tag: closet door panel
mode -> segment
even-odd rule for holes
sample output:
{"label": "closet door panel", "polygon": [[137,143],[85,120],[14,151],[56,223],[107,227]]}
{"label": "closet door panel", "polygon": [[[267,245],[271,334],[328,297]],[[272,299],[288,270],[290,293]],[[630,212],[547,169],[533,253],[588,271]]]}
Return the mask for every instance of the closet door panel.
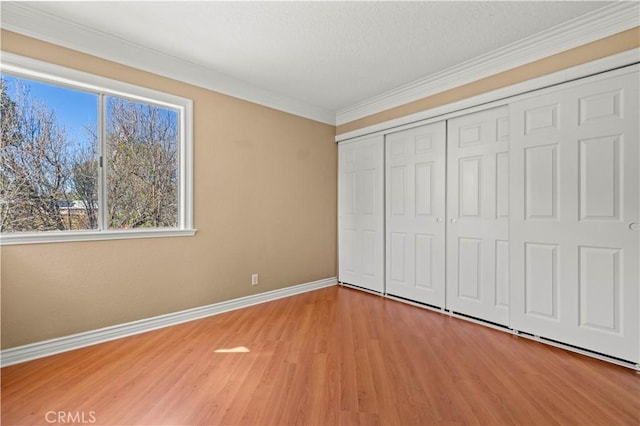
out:
{"label": "closet door panel", "polygon": [[511,105],[512,142],[511,159],[511,281],[512,285],[510,323],[514,328],[633,362],[639,362],[640,344],[640,316],[639,234],[634,225],[639,222],[640,156],[638,137],[638,69],[619,71],[530,96]]}
{"label": "closet door panel", "polygon": [[338,148],[339,164],[339,281],[379,292],[384,291],[384,234],[383,227],[384,221],[383,148],[383,137],[379,136],[340,143]]}
{"label": "closet door panel", "polygon": [[440,122],[386,135],[386,290],[388,294],[440,307],[444,306],[444,270],[445,156],[445,122]]}
{"label": "closet door panel", "polygon": [[447,212],[448,216],[447,231],[447,263],[446,309],[481,319],[504,325],[508,324],[509,260],[508,252],[509,242],[508,224],[509,212],[509,155],[509,124],[507,107],[501,107],[459,117],[448,121],[447,140]]}

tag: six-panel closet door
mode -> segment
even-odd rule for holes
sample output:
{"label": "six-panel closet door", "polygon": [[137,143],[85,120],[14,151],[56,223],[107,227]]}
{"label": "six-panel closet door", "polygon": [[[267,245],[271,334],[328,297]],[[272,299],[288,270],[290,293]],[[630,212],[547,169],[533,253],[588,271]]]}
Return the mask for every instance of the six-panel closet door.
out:
{"label": "six-panel closet door", "polygon": [[474,113],[448,120],[447,147],[447,257],[446,306],[449,310],[503,325],[508,325],[509,313],[509,148],[509,127],[508,108],[504,106]]}
{"label": "six-panel closet door", "polygon": [[570,87],[555,88],[511,104],[512,145],[511,150],[511,184],[512,188],[510,233],[511,241],[511,327],[531,333],[633,362],[640,362],[639,316],[640,284],[639,259],[640,220],[639,213],[639,110],[638,67],[574,84]]}
{"label": "six-panel closet door", "polygon": [[339,281],[378,292],[384,292],[384,187],[383,183],[384,143],[383,135],[339,143],[338,149],[338,183]]}
{"label": "six-panel closet door", "polygon": [[386,135],[386,293],[438,307],[444,307],[445,285],[445,171],[446,127],[443,121]]}
{"label": "six-panel closet door", "polygon": [[506,105],[398,132],[343,142],[339,146],[339,279],[343,282],[419,302],[636,363],[640,363],[640,220],[639,66],[635,66],[518,97]]}

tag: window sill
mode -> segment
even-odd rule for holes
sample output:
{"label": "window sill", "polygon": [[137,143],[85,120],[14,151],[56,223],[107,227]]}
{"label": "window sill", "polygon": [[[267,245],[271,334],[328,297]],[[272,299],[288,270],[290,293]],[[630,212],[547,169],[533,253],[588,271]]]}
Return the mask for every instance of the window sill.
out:
{"label": "window sill", "polygon": [[133,229],[135,230],[117,231],[50,231],[38,233],[30,233],[8,234],[0,236],[0,246],[10,245],[44,243],[56,243],[86,241],[114,240],[123,239],[151,238],[192,236],[196,234],[196,229]]}

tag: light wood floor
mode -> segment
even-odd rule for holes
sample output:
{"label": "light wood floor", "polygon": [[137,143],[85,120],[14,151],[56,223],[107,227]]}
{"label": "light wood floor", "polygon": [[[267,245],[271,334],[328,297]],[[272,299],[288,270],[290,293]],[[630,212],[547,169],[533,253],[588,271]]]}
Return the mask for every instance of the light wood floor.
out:
{"label": "light wood floor", "polygon": [[[144,425],[239,424],[248,425],[297,424],[301,425],[412,424],[640,425],[640,376],[633,371],[450,317],[350,289],[336,286],[200,320],[2,369],[2,425],[47,424],[45,416],[48,411],[83,413],[88,422],[92,411],[97,424]],[[218,353],[214,351],[246,346],[248,353]]]}

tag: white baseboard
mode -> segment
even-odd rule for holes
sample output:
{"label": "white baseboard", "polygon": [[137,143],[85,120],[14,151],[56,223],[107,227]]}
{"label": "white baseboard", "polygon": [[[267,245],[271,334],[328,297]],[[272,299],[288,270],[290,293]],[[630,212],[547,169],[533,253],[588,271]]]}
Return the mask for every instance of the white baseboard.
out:
{"label": "white baseboard", "polygon": [[574,346],[555,341],[521,331],[515,330],[507,326],[503,326],[457,313],[452,311],[429,306],[406,299],[385,294],[384,297],[398,302],[429,310],[458,319],[470,322],[499,331],[513,334],[519,337],[524,338],[573,352],[624,367],[636,370],[640,374],[640,365],[630,361],[627,361]]}
{"label": "white baseboard", "polygon": [[319,289],[337,284],[337,276],[249,296],[145,319],[107,327],[99,329],[11,348],[0,351],[0,366],[3,367],[76,349],[174,325],[215,315],[222,313]]}

